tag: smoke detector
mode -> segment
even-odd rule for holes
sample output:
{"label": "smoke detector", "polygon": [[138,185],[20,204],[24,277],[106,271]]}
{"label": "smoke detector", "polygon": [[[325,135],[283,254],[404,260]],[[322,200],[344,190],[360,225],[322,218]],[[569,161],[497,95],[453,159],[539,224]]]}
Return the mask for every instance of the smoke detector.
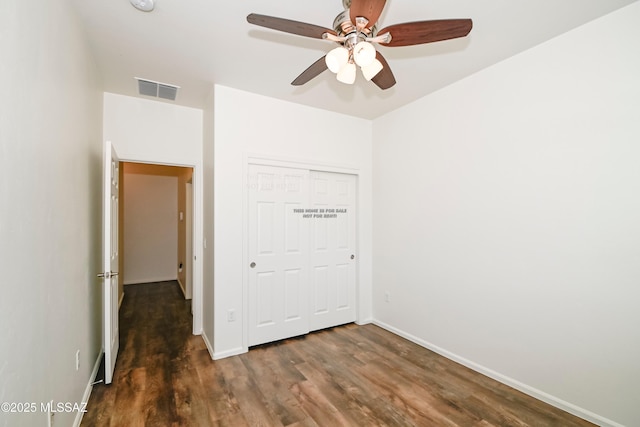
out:
{"label": "smoke detector", "polygon": [[152,11],[154,8],[154,0],[130,0],[130,3],[137,9],[141,11],[148,12]]}

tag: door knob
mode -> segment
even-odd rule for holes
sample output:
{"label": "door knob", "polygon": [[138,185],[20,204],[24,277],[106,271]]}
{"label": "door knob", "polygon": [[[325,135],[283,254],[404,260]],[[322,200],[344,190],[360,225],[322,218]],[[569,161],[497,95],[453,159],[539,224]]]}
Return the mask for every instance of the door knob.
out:
{"label": "door knob", "polygon": [[353,253],[350,257],[351,260],[355,259],[355,255]]}
{"label": "door knob", "polygon": [[250,266],[251,268],[255,268],[256,267],[256,263],[255,262],[251,262]]}

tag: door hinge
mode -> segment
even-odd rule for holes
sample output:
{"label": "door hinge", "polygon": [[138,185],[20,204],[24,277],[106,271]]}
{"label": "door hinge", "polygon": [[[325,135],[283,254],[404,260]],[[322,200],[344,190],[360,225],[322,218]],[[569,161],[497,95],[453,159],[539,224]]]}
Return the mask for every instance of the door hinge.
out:
{"label": "door hinge", "polygon": [[108,279],[119,275],[119,272],[108,272],[104,273],[99,273],[96,277]]}

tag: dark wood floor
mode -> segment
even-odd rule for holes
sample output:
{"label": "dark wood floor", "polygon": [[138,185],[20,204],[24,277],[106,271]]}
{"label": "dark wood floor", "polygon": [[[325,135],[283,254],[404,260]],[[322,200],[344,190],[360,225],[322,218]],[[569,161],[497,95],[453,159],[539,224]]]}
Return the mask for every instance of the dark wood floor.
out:
{"label": "dark wood floor", "polygon": [[252,349],[249,353],[213,362],[201,338],[191,335],[190,303],[184,300],[176,282],[127,286],[125,299],[120,313],[121,345],[113,385],[95,385],[82,426],[400,426],[593,426],[586,422],[477,373],[373,325],[359,326],[351,324]]}

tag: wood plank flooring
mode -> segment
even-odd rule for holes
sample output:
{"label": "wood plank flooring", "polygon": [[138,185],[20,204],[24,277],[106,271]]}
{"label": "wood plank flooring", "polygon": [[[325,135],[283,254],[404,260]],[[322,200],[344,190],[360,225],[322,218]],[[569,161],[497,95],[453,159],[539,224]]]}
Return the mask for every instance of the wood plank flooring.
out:
{"label": "wood plank flooring", "polygon": [[475,372],[373,325],[359,326],[351,324],[251,349],[249,353],[212,362],[201,337],[191,335],[190,303],[184,300],[176,282],[128,285],[120,315],[121,345],[112,385],[95,385],[82,426],[463,426],[488,427],[495,426],[589,426],[593,425]]}

